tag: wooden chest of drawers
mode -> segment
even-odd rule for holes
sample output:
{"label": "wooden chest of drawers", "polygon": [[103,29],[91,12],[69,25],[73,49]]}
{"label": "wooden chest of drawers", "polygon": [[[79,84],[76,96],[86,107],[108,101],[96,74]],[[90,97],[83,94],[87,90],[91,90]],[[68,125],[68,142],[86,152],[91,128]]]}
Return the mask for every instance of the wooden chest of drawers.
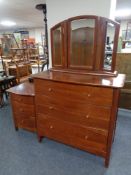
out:
{"label": "wooden chest of drawers", "polygon": [[36,130],[36,121],[35,114],[34,97],[34,87],[31,83],[27,82],[26,82],[10,89],[9,91],[11,94],[11,101],[13,114],[14,124],[17,131],[18,128],[22,128],[31,131],[35,132]]}
{"label": "wooden chest of drawers", "polygon": [[[35,76],[35,96],[36,112],[37,130],[40,141],[44,136],[61,142],[87,151],[96,154],[105,158],[105,165],[108,166],[112,142],[115,130],[117,111],[117,105],[118,101],[119,91],[118,87],[108,86],[101,85],[102,80],[95,76],[81,76],[75,77],[75,75],[70,75],[67,73],[48,72]],[[107,80],[105,77],[105,82],[110,80],[107,76]],[[93,81],[95,83],[89,83]]]}

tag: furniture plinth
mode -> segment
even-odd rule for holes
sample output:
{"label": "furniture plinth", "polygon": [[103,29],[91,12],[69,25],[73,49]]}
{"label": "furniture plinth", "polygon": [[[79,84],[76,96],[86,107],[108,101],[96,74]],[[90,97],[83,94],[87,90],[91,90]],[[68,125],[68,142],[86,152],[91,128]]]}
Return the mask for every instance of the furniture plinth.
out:
{"label": "furniture plinth", "polygon": [[42,137],[47,137],[55,140],[81,149],[97,155],[101,156],[105,158],[105,165],[108,166],[112,143],[115,131],[117,112],[118,99],[119,95],[119,90],[123,85],[125,75],[119,75],[115,77],[84,75],[79,75],[71,73],[57,72],[47,71],[34,76],[35,94],[36,114],[37,126],[37,130],[40,141]]}
{"label": "furniture plinth", "polygon": [[36,121],[35,114],[34,97],[34,88],[33,83],[26,82],[24,83],[9,89],[8,92],[10,93],[11,101],[13,116],[15,128],[17,131],[19,127],[20,128],[35,132],[36,130]]}

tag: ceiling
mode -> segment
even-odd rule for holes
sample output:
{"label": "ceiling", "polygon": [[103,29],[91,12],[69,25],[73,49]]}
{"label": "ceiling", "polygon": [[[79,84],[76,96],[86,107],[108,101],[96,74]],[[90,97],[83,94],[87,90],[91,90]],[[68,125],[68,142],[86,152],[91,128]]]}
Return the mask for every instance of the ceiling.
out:
{"label": "ceiling", "polygon": [[116,7],[117,9],[128,8],[129,10],[129,6],[131,9],[131,0],[117,0],[117,5]]}
{"label": "ceiling", "polygon": [[[23,29],[28,28],[43,27],[44,25],[43,19],[44,17],[42,11],[36,10],[35,7],[38,4],[44,3],[47,1],[45,0],[0,0],[0,22],[3,20],[11,20],[15,22],[16,22],[17,25],[14,27],[11,28],[7,27],[3,27],[0,23],[0,30],[4,30],[15,29]],[[131,7],[131,0],[117,0],[117,10],[123,8],[127,8]],[[131,20],[131,15],[130,18]]]}
{"label": "ceiling", "polygon": [[[10,20],[16,22],[16,26],[11,28],[15,29],[26,28],[43,27],[44,25],[43,19],[44,17],[42,11],[35,9],[35,6],[38,4],[45,3],[45,0],[0,0],[0,22],[3,20]],[[0,24],[0,30],[4,30],[11,29],[8,27],[4,27]]]}

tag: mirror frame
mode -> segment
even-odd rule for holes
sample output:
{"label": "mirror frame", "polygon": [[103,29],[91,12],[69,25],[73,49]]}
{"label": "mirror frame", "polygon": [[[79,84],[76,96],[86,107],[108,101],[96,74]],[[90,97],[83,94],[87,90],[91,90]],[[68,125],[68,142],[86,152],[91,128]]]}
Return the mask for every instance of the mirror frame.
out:
{"label": "mirror frame", "polygon": [[[101,70],[107,72],[105,71],[109,72],[113,72],[115,71],[116,61],[117,48],[118,42],[119,32],[120,28],[119,23],[116,22],[106,18],[103,18],[104,23],[105,27],[104,26],[105,30],[104,35],[104,40],[105,42],[103,42],[104,46],[103,47],[103,51],[101,61]],[[107,27],[108,23],[109,23],[113,24],[115,28],[114,37],[114,41],[112,53],[112,59],[111,68],[110,70],[106,70],[104,67],[104,62],[105,48],[106,36],[107,32]]]}
{"label": "mirror frame", "polygon": [[[51,41],[52,61],[52,70],[57,71],[72,72],[76,73],[101,75],[116,76],[117,74],[116,70],[115,72],[116,57],[118,40],[119,34],[119,30],[120,26],[118,22],[116,22],[104,17],[89,15],[81,15],[83,16],[78,16],[70,18],[59,23],[55,25],[55,26],[51,28]],[[70,31],[72,21],[79,19],[77,20],[84,19],[95,19],[95,23],[94,40],[94,49],[93,62],[92,67],[77,65],[79,66],[74,66],[70,65],[70,43],[71,37],[70,39],[71,33],[71,29]],[[105,46],[106,38],[107,22],[114,24],[115,28],[114,46],[112,56],[112,61],[111,70],[106,70],[103,65],[104,65]],[[53,43],[53,32],[57,27],[61,27],[62,29],[62,64],[60,65],[56,65],[54,61],[54,57],[53,48],[54,48]]]}
{"label": "mirror frame", "polygon": [[[67,55],[67,49],[66,44],[67,46],[66,35],[66,29],[67,31],[66,22],[64,21],[60,23],[59,23],[53,27],[52,26],[51,33],[51,46],[52,50],[51,48],[52,60],[52,66],[58,68],[63,68],[67,67],[66,59]],[[54,30],[55,30],[60,27],[61,29],[61,36],[62,44],[61,49],[62,47],[62,53],[61,57],[62,61],[61,60],[62,64],[60,65],[56,65],[55,62],[54,47],[53,42],[54,38],[53,34]]]}
{"label": "mirror frame", "polygon": [[[98,18],[95,16],[87,15],[89,16],[83,15],[85,16],[79,16],[68,19],[68,37],[69,39],[70,38],[69,40],[68,38],[68,63],[68,67],[72,69],[76,69],[80,68],[78,69],[90,70],[94,70],[96,57],[96,53],[95,51],[97,47],[97,38],[98,22]],[[83,19],[81,20],[85,19],[83,20],[93,19],[95,22],[94,30],[94,34],[93,49],[93,57],[92,66],[76,66],[70,65],[70,61],[71,57],[70,53],[71,53],[70,49],[71,47],[71,22],[76,20],[80,20]]]}

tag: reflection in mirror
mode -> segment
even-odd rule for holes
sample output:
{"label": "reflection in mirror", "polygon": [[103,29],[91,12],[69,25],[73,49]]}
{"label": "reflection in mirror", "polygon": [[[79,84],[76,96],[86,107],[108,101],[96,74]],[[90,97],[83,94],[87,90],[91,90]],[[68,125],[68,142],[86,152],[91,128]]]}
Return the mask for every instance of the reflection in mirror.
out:
{"label": "reflection in mirror", "polygon": [[70,55],[70,66],[85,66],[89,68],[92,68],[93,64],[94,46],[94,33],[95,23],[95,19],[78,19],[80,20],[75,20],[71,22],[71,32]]}
{"label": "reflection in mirror", "polygon": [[54,30],[53,31],[53,54],[54,58],[53,56],[53,61],[55,66],[58,66],[62,64],[62,39],[61,35],[62,37],[61,32],[61,27],[59,27]]}
{"label": "reflection in mirror", "polygon": [[104,65],[104,70],[111,70],[112,68],[112,58],[114,43],[115,29],[115,28],[114,24],[110,23],[107,23],[106,39],[105,48],[104,60],[104,64],[103,67]]}

